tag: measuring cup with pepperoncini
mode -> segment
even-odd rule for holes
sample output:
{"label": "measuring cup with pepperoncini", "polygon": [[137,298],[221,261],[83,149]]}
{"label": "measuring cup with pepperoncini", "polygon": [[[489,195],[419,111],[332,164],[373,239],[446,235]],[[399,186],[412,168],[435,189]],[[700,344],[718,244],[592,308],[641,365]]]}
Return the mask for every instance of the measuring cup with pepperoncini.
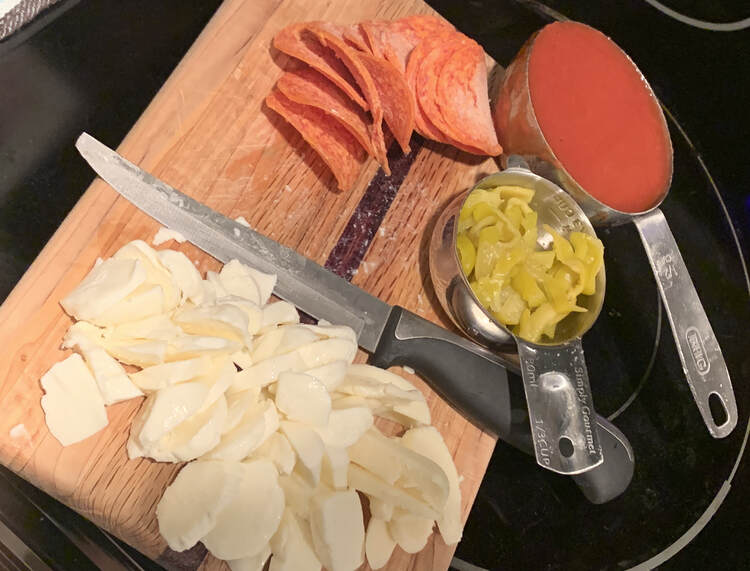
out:
{"label": "measuring cup with pepperoncini", "polygon": [[603,248],[585,214],[571,197],[553,183],[527,170],[522,160],[511,159],[507,170],[484,178],[471,190],[455,198],[437,220],[430,248],[430,271],[438,298],[457,326],[478,342],[503,354],[517,346],[520,371],[523,381],[537,462],[540,466],[562,474],[581,474],[602,463],[603,458],[598,439],[593,402],[580,338],[595,321],[603,303],[605,284]]}

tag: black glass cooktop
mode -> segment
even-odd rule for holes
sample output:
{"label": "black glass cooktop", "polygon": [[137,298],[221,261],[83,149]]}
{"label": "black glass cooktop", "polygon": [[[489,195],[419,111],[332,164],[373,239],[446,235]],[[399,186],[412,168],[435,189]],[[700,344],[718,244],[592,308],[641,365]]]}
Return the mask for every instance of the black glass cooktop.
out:
{"label": "black glass cooktop", "polygon": [[[750,534],[748,461],[740,461],[748,430],[750,359],[745,331],[750,320],[746,266],[750,212],[750,175],[746,160],[748,31],[714,31],[676,20],[653,7],[652,0],[601,3],[562,1],[434,0],[431,4],[463,31],[477,39],[500,64],[507,64],[528,36],[551,19],[566,16],[593,25],[611,36],[638,63],[666,107],[674,147],[675,171],[671,192],[662,206],[721,345],[732,376],[740,414],[739,424],[730,437],[718,441],[708,435],[685,383],[667,319],[635,227],[628,225],[598,231],[606,246],[607,290],[604,309],[594,328],[583,339],[597,408],[628,436],[637,456],[633,483],[623,496],[603,506],[589,504],[570,480],[538,469],[532,459],[499,442],[457,552],[456,569],[469,569],[466,563],[485,568],[544,570],[625,569],[640,565],[670,569],[750,569],[750,552],[744,544]],[[48,17],[0,45],[0,298],[5,297],[90,181],[91,173],[75,156],[71,143],[79,132],[89,129],[113,146],[125,135],[220,2],[164,0],[157,3],[62,0]],[[679,10],[698,20],[728,23],[750,17],[747,3],[679,1]],[[0,501],[0,517],[20,536],[43,532],[45,538],[28,539],[30,546],[61,541],[50,529],[35,527],[29,513],[7,515]],[[80,527],[67,538],[91,535],[76,517],[54,510],[60,528]],[[50,548],[41,558],[55,568],[83,568],[79,561],[71,567]],[[37,494],[32,503],[44,513],[43,494]],[[76,544],[87,554],[86,540]]]}

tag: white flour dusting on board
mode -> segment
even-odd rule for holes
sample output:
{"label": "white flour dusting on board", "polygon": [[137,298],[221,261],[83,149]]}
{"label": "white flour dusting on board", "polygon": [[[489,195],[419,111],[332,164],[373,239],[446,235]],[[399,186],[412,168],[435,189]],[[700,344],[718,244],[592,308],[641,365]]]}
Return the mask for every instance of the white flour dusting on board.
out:
{"label": "white flour dusting on board", "polygon": [[17,445],[27,445],[31,443],[31,436],[23,423],[21,423],[12,427],[9,432],[9,435],[14,441]]}

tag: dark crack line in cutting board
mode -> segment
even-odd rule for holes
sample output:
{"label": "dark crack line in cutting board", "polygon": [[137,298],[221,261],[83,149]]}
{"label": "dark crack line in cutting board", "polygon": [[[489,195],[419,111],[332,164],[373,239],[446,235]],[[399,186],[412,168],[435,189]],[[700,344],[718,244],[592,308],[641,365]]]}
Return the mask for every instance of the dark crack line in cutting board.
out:
{"label": "dark crack line in cutting board", "polygon": [[422,147],[424,140],[416,134],[411,140],[411,152],[405,156],[395,142],[388,151],[388,160],[393,174],[387,177],[381,167],[372,179],[336,244],[330,253],[324,267],[350,282],[356,273],[371,243],[410,169],[418,152]]}

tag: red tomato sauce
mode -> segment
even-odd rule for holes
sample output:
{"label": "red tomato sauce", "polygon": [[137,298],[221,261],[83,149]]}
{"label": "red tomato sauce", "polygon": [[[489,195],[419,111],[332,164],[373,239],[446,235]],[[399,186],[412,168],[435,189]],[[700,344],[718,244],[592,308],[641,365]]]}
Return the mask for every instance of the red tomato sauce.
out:
{"label": "red tomato sauce", "polygon": [[656,205],[667,191],[672,172],[671,145],[663,114],[640,72],[620,48],[603,34],[585,25],[573,22],[558,22],[546,26],[535,39],[529,61],[529,88],[533,107],[540,127],[549,145],[566,170],[587,192],[603,203],[618,210],[631,213],[642,212]]}

